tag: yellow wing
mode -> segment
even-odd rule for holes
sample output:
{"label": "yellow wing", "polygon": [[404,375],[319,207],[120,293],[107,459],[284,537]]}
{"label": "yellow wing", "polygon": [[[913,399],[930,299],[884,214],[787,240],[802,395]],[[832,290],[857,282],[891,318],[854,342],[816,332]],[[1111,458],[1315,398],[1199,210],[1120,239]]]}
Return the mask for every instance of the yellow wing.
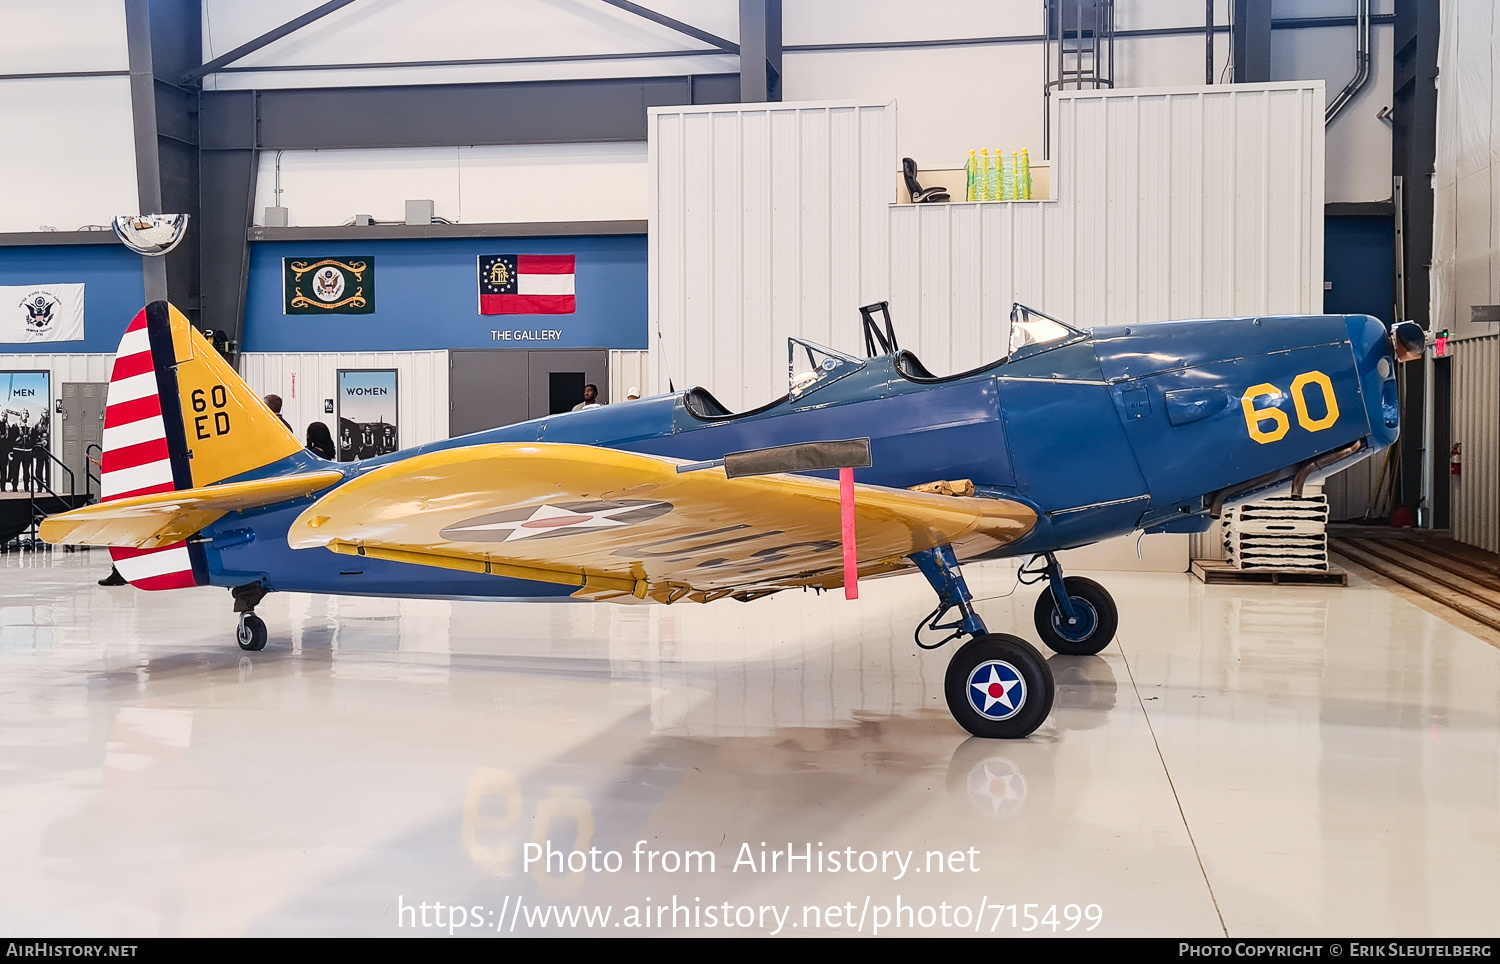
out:
{"label": "yellow wing", "polygon": [[[336,552],[579,586],[578,596],[673,601],[684,597],[702,601],[732,594],[740,598],[796,586],[842,586],[839,495],[835,481],[787,475],[727,479],[722,468],[678,474],[675,460],[587,446],[550,443],[497,443],[444,450],[389,464],[347,482],[308,507],[291,526],[287,538],[293,548],[325,547]],[[907,554],[952,543],[966,555],[993,549],[1020,538],[1036,524],[1032,509],[1006,500],[955,497],[862,485],[855,487],[858,564],[861,578],[908,567]]]}
{"label": "yellow wing", "polygon": [[232,511],[259,507],[313,494],[343,479],[340,471],[329,470],[302,474],[159,493],[95,504],[48,517],[42,523],[38,533],[48,543],[143,548],[155,548],[180,541]]}

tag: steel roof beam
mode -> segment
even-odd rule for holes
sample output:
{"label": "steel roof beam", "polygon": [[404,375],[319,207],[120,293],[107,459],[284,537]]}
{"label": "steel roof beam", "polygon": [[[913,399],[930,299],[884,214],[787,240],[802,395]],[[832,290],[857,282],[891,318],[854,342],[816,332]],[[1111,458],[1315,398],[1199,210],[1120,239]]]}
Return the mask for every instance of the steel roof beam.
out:
{"label": "steel roof beam", "polygon": [[741,48],[738,44],[693,26],[627,0],[601,0],[605,3],[709,44],[723,51],[738,54]]}
{"label": "steel roof beam", "polygon": [[185,73],[181,80],[181,84],[189,84],[274,42],[320,19],[355,1],[353,0],[330,0],[315,8],[257,37],[223,55]]}

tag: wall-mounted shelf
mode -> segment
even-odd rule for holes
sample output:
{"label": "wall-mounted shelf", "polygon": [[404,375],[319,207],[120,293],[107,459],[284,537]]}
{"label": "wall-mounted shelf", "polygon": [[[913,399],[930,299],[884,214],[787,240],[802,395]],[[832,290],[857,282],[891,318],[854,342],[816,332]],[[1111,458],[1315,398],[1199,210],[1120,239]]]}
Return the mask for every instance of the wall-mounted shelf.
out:
{"label": "wall-mounted shelf", "polygon": [[0,232],[0,246],[71,245],[104,244],[116,244],[120,243],[111,229],[96,230],[17,232]]}
{"label": "wall-mounted shelf", "polygon": [[248,241],[298,241],[523,237],[626,235],[647,233],[647,220],[609,220],[605,221],[520,222],[456,224],[435,223],[427,225],[385,224],[362,226],[250,227],[247,233]]}
{"label": "wall-mounted shelf", "polygon": [[[952,201],[939,203],[1013,203],[1008,201],[984,202],[965,202],[963,196],[967,179],[965,169],[959,168],[919,170],[917,177],[922,186],[944,185],[952,196]],[[1031,166],[1033,191],[1033,196],[1024,201],[1053,200],[1051,187],[1052,175],[1050,162],[1033,162]],[[898,170],[898,204],[910,204],[911,200],[902,175]]]}

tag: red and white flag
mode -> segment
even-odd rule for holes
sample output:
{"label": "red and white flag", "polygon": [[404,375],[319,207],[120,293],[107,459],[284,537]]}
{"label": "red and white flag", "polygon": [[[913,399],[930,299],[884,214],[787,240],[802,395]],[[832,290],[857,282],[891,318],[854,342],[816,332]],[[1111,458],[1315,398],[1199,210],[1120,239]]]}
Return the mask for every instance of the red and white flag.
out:
{"label": "red and white flag", "polygon": [[552,314],[575,313],[575,255],[481,255],[479,259],[479,292],[480,314]]}

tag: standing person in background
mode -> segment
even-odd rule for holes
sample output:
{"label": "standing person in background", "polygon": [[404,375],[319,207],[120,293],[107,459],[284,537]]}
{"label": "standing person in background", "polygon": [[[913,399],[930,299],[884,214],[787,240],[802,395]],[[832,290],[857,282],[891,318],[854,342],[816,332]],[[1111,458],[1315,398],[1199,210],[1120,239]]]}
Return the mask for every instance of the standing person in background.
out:
{"label": "standing person in background", "polygon": [[13,442],[11,475],[15,484],[15,491],[33,491],[33,463],[34,433],[28,423],[30,413],[23,411]]}
{"label": "standing person in background", "polygon": [[11,423],[9,411],[0,411],[0,492],[3,492],[5,487],[11,480],[10,468],[13,454],[15,431]]}
{"label": "standing person in background", "polygon": [[328,426],[320,421],[314,421],[308,425],[306,440],[306,447],[322,458],[329,460],[336,460],[336,449]]}
{"label": "standing person in background", "polygon": [[50,412],[45,410],[40,414],[38,424],[33,428],[34,440],[33,457],[34,461],[33,480],[38,487],[47,488],[50,484],[49,450],[50,444]]}
{"label": "standing person in background", "polygon": [[591,408],[600,407],[598,399],[598,390],[596,385],[591,383],[585,385],[584,390],[583,400],[574,406],[571,411],[580,411]]}
{"label": "standing person in background", "polygon": [[290,426],[282,416],[281,411],[283,402],[279,395],[269,394],[262,399],[268,408],[274,413],[284,426],[290,431]]}

